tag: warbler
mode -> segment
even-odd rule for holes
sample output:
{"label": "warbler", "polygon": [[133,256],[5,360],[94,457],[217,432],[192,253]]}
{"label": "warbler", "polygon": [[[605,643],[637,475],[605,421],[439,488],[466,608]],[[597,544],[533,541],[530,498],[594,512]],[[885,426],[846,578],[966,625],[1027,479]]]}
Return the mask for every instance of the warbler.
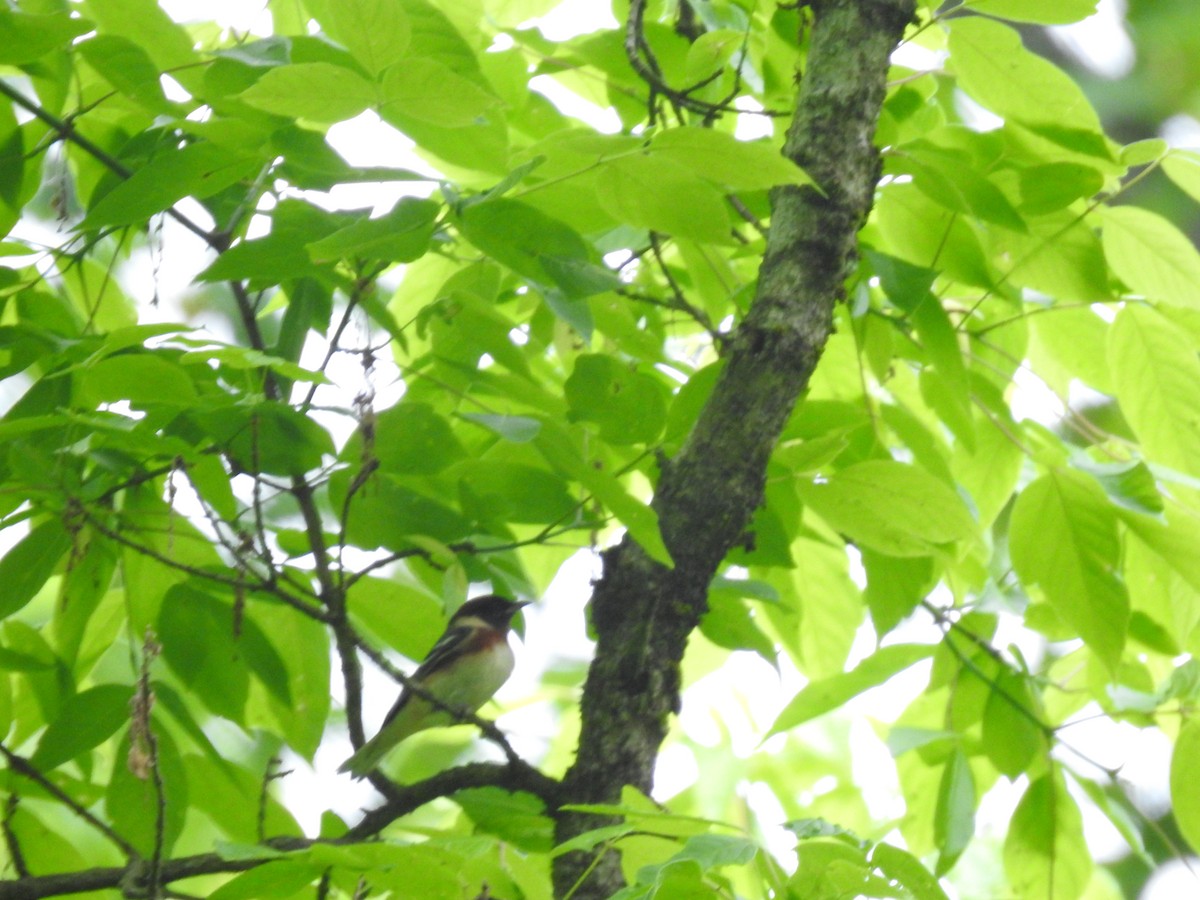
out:
{"label": "warbler", "polygon": [[[411,677],[411,681],[451,709],[475,712],[505,683],[514,668],[514,654],[507,640],[512,618],[528,602],[517,602],[495,595],[486,595],[467,601],[452,616],[444,633]],[[416,732],[433,727],[454,724],[454,715],[405,687],[377,733],[342,764],[338,771],[361,778],[376,768],[385,756],[401,742]]]}

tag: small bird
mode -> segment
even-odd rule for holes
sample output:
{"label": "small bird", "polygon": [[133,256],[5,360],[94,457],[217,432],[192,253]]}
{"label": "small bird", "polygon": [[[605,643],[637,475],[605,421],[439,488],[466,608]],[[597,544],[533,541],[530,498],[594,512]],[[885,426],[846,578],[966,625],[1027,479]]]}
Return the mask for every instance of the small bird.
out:
{"label": "small bird", "polygon": [[[517,602],[495,595],[486,595],[467,601],[453,614],[444,633],[411,677],[412,681],[450,708],[474,712],[490,699],[509,677],[514,667],[514,655],[507,638],[512,618],[528,602]],[[359,780],[376,768],[385,756],[406,738],[421,730],[455,723],[454,715],[405,688],[377,733],[340,766],[339,773],[348,772]]]}

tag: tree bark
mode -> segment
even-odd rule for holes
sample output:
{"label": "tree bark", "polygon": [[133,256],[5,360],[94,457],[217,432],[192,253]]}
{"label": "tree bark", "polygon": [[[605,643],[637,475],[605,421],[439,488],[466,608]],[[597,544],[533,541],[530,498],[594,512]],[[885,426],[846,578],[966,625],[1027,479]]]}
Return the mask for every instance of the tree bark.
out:
{"label": "tree bark", "polygon": [[[679,707],[679,665],[689,636],[707,607],[707,587],[729,549],[739,542],[763,496],[767,463],[783,428],[815,368],[832,327],[832,311],[856,262],[856,235],[870,210],[880,166],[872,137],[885,92],[889,57],[914,13],[914,0],[822,0],[810,4],[814,15],[809,54],[783,151],[812,176],[821,189],[785,187],[773,191],[770,231],[753,304],[729,344],[722,373],[686,444],[663,468],[653,504],[675,568],[654,563],[629,537],[604,554],[604,573],[594,590],[591,611],[598,642],[582,698],[582,731],[576,761],[565,777],[562,795],[568,803],[615,803],[624,784],[650,792],[656,758],[671,714]],[[572,900],[598,900],[612,896],[623,884],[618,855],[576,852],[558,857],[553,870],[557,897],[571,892]],[[562,842],[611,821],[592,815],[565,813],[558,817],[557,838]]]}

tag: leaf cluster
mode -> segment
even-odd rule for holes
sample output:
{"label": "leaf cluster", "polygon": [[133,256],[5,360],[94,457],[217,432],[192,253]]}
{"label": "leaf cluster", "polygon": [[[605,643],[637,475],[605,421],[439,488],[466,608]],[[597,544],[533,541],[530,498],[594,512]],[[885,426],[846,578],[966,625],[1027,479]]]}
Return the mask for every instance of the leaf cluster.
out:
{"label": "leaf cluster", "polygon": [[[626,897],[944,897],[939,877],[976,891],[987,852],[1002,860],[1007,893],[1070,900],[1106,882],[1083,838],[1083,813],[1104,815],[1143,858],[1150,829],[1109,763],[1094,766],[1070,728],[1091,715],[1170,736],[1173,815],[1185,842],[1200,850],[1196,651],[1200,646],[1200,252],[1165,218],[1123,202],[1130,187],[1157,169],[1200,203],[1200,158],[1157,141],[1116,144],[1075,82],[1024,46],[1015,25],[1073,23],[1094,11],[1092,0],[922,2],[904,42],[931,60],[928,70],[894,66],[875,135],[883,167],[833,336],[770,461],[762,506],[714,582],[684,673],[698,682],[736,652],[753,653],[806,679],[756,737],[783,736],[743,760],[678,733],[670,745],[702,770],[665,812],[630,789],[620,805],[582,809],[623,823],[555,846],[553,830],[576,717],[577,666],[550,650],[538,697],[562,735],[523,759],[495,728],[485,731],[508,761],[440,771],[467,753],[462,731],[416,739],[373,782],[387,802],[357,825],[328,810],[312,829],[276,760],[312,764],[344,734],[364,738],[362,654],[402,681],[395,659],[420,660],[455,607],[478,588],[539,598],[572,558],[628,536],[659,564],[672,565],[653,499],[661,465],[688,442],[755,293],[775,197],[824,187],[779,149],[808,47],[809,11],[760,1],[640,3],[638,24],[554,41],[527,21],[556,5],[542,0],[271,0],[260,34],[174,20],[152,0],[45,1],[0,14],[0,527],[0,712],[7,897],[121,888],[159,897],[168,888],[220,897],[375,896],[549,898],[552,861],[570,850],[621,854]],[[859,695],[917,672],[921,691],[878,731],[894,762],[904,813],[883,820],[854,783],[846,752],[820,753]],[[196,238],[191,320],[156,305],[155,259]],[[351,121],[411,140],[413,156],[386,166],[351,164],[333,126]],[[738,791],[765,782],[795,835],[795,854],[779,853]],[[1020,795],[1002,841],[976,837],[980,801],[994,789]],[[549,101],[561,89],[613,116],[608,134]],[[338,206],[333,189],[368,183],[384,198],[371,209]],[[1054,410],[1030,416],[1017,406],[1033,382]]]}

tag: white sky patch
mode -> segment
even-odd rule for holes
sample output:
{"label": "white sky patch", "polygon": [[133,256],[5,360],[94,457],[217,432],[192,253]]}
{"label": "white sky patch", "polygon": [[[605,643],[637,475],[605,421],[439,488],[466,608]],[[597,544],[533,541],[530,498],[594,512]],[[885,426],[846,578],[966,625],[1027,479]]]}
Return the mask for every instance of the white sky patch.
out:
{"label": "white sky patch", "polygon": [[1200,149],[1200,121],[1184,112],[1170,117],[1161,124],[1159,134],[1171,147],[1179,149]]}
{"label": "white sky patch", "polygon": [[614,29],[621,26],[613,15],[609,4],[596,2],[596,0],[565,0],[548,14],[526,23],[521,23],[522,28],[532,25],[536,26],[549,41],[562,42],[583,34],[587,34],[602,29]]}
{"label": "white sky patch", "polygon": [[763,112],[763,106],[751,97],[738,97],[734,104],[737,109],[747,111],[738,114],[734,133],[736,138],[743,141],[749,141],[764,137],[772,137],[775,131],[773,119],[769,116],[754,114]]}
{"label": "white sky patch", "polygon": [[1055,393],[1037,376],[1022,366],[1014,372],[1010,406],[1014,420],[1019,421],[1029,419],[1048,426],[1053,425],[1065,412],[1063,405]]}
{"label": "white sky patch", "polygon": [[898,46],[892,53],[890,59],[894,65],[920,72],[940,70],[947,56],[946,51],[938,51],[921,45],[912,41],[906,41]]}
{"label": "white sky patch", "polygon": [[960,89],[954,91],[954,105],[966,125],[976,131],[985,132],[1001,128],[1004,123],[1004,119],[982,106]]}
{"label": "white sky patch", "polygon": [[590,102],[578,96],[549,75],[538,75],[529,81],[530,89],[542,94],[564,114],[578,119],[603,134],[615,134],[621,131],[621,121],[615,110],[610,107],[604,108]]}
{"label": "white sky patch", "polygon": [[[327,132],[327,143],[351,165],[358,167],[382,167],[405,168],[435,180],[439,175],[415,153],[415,145],[409,138],[385,123],[373,111],[366,111],[352,119],[334,124]],[[400,199],[407,196],[429,197],[436,185],[432,180],[349,183],[335,185],[329,192],[305,191],[303,196],[329,210],[371,208],[373,217],[391,210]]]}
{"label": "white sky patch", "polygon": [[1131,72],[1136,62],[1136,49],[1126,29],[1125,20],[1127,8],[1126,0],[1100,0],[1095,14],[1080,22],[1047,28],[1050,38],[1095,74],[1111,80],[1123,78]]}
{"label": "white sky patch", "polygon": [[1193,857],[1186,859],[1179,859],[1168,861],[1156,868],[1146,885],[1139,900],[1175,900],[1197,896],[1197,886],[1200,879],[1197,875],[1197,871],[1200,867],[1200,861]]}
{"label": "white sky patch", "polygon": [[204,4],[192,0],[159,0],[159,4],[173,20],[184,23],[195,22],[216,22],[221,26],[243,34],[266,36],[272,32],[272,18],[265,1],[247,2],[243,0],[205,0]]}

